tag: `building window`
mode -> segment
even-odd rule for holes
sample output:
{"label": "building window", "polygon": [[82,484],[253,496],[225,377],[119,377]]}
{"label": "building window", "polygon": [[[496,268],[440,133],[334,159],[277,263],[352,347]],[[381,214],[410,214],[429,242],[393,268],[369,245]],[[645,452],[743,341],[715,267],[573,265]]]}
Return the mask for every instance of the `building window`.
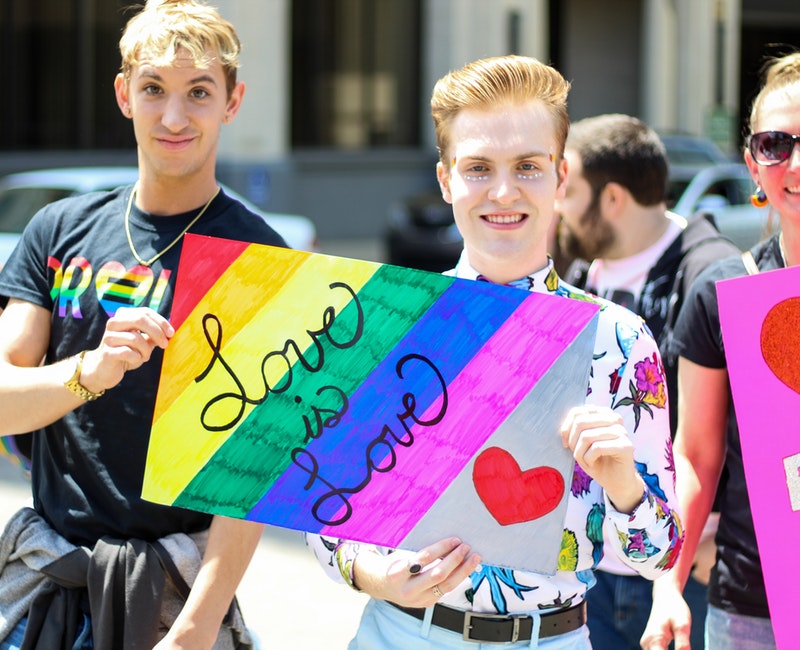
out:
{"label": "building window", "polygon": [[0,150],[130,148],[133,143],[129,122],[120,115],[114,96],[113,81],[119,67],[118,41],[124,24],[131,14],[122,10],[134,2],[77,0],[4,0],[0,6],[0,60],[6,78],[4,85],[8,91],[0,105]]}
{"label": "building window", "polygon": [[420,26],[421,0],[292,0],[292,130],[292,146],[296,148],[309,147],[355,149],[386,147],[417,147],[420,139]]}

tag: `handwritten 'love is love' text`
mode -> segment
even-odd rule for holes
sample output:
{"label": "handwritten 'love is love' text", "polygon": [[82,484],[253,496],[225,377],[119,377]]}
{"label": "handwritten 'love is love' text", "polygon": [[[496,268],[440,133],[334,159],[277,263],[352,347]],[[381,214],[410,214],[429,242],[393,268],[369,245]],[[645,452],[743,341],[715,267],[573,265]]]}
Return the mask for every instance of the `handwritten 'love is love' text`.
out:
{"label": "handwritten 'love is love' text", "polygon": [[[292,387],[297,373],[302,369],[309,373],[318,373],[326,366],[326,345],[341,350],[353,348],[363,336],[365,325],[365,313],[356,293],[347,283],[335,282],[329,285],[331,291],[347,291],[355,312],[355,316],[337,327],[337,310],[329,305],[323,309],[319,327],[305,330],[310,342],[303,350],[295,339],[287,339],[281,349],[268,352],[260,360],[260,384],[249,391],[223,353],[223,324],[215,314],[205,314],[202,321],[203,332],[212,355],[206,367],[194,380],[199,383],[207,379],[214,368],[221,367],[235,388],[218,393],[205,403],[200,415],[201,424],[208,431],[217,432],[230,430],[242,420],[248,409],[265,403],[270,395],[286,394]],[[354,485],[338,486],[325,476],[340,476],[335,467],[330,470],[305,446],[297,446],[290,451],[291,462],[309,476],[303,490],[308,491],[318,485],[327,490],[315,500],[312,506],[312,516],[324,525],[341,525],[353,515],[353,508],[348,498],[364,490],[371,481],[374,474],[390,472],[398,464],[397,447],[411,447],[415,440],[412,430],[414,426],[429,427],[440,423],[448,409],[447,382],[435,364],[426,356],[412,352],[402,356],[395,365],[395,376],[416,386],[427,385],[426,401],[435,406],[423,406],[413,391],[405,390],[400,397],[401,408],[393,416],[394,423],[379,425],[380,433],[368,442],[361,456],[364,460],[364,472]],[[330,384],[319,387],[314,394],[326,402],[326,407],[308,405],[312,416],[302,415],[303,443],[307,444],[340,424],[350,408],[348,395],[342,388]],[[281,377],[273,386],[267,377]],[[296,394],[293,401],[298,405],[304,400]],[[358,458],[359,450],[353,450],[354,458]]]}

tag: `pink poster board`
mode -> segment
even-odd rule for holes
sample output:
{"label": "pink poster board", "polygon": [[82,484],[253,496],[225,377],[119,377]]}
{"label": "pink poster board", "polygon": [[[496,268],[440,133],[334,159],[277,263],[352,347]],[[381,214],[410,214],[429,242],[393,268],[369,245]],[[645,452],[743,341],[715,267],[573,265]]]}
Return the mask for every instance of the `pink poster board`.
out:
{"label": "pink poster board", "polygon": [[778,649],[789,650],[797,647],[796,591],[800,573],[800,555],[791,549],[791,542],[800,537],[800,426],[797,413],[800,408],[800,268],[791,268],[723,281],[717,284],[721,325],[731,386],[739,427],[745,473],[773,628]]}

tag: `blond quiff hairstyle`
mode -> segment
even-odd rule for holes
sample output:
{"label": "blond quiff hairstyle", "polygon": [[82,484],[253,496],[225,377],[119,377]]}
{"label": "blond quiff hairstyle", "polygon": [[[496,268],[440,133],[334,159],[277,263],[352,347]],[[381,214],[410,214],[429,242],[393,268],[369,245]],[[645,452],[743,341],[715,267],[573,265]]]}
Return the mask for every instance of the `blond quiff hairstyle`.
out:
{"label": "blond quiff hairstyle", "polygon": [[122,62],[121,71],[126,81],[130,81],[131,69],[145,57],[159,65],[173,65],[180,49],[186,52],[198,68],[206,69],[216,60],[220,61],[224,70],[228,95],[232,92],[236,84],[241,44],[235,29],[231,23],[222,18],[214,7],[192,0],[148,0],[143,9],[128,22],[119,43]]}
{"label": "blond quiff hairstyle", "polygon": [[440,161],[449,170],[450,164],[448,153],[450,125],[461,110],[490,108],[506,104],[519,104],[535,100],[543,104],[553,118],[558,149],[556,158],[559,162],[563,156],[564,146],[569,130],[569,119],[567,111],[567,98],[570,85],[556,69],[531,57],[508,55],[477,60],[456,71],[452,71],[436,82],[431,99],[431,109]]}

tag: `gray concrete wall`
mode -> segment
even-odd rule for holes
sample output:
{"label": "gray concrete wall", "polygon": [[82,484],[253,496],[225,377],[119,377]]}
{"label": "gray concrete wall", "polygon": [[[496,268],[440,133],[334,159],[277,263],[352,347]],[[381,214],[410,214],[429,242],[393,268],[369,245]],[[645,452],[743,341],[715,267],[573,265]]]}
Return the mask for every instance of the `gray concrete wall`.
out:
{"label": "gray concrete wall", "polygon": [[293,154],[284,160],[267,163],[244,163],[220,162],[219,178],[239,190],[266,210],[300,214],[310,217],[316,224],[321,239],[362,238],[375,238],[384,232],[389,206],[422,190],[435,186],[435,154],[414,150],[390,151],[334,152],[317,151]]}
{"label": "gray concrete wall", "polygon": [[617,112],[640,115],[639,95],[641,62],[640,47],[642,12],[641,0],[606,0],[599,2],[592,0],[566,0],[563,5],[562,41],[563,45],[561,72],[572,82],[569,101],[569,112],[573,120],[603,113]]}

